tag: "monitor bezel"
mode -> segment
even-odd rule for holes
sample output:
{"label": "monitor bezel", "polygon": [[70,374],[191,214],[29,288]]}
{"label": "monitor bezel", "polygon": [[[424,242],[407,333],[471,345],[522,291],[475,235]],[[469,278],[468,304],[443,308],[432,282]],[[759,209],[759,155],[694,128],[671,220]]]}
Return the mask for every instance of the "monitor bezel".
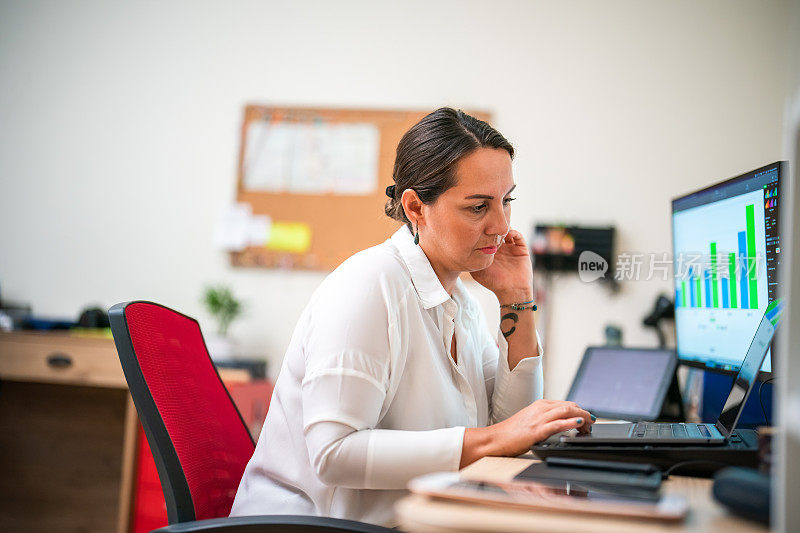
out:
{"label": "monitor bezel", "polygon": [[[672,251],[673,255],[673,274],[674,276],[675,253],[674,217],[675,211],[675,203],[708,191],[740,182],[753,177],[757,173],[773,169],[777,170],[780,190],[785,191],[785,174],[787,166],[787,161],[776,161],[728,179],[693,191],[671,199],[670,226]],[[676,347],[675,351],[678,365],[686,366],[701,369],[723,375],[734,376],[738,373],[738,369],[727,369],[711,366],[703,362],[682,357],[678,349],[677,340],[677,324],[674,324],[676,339]],[[770,372],[760,371],[757,377],[757,381],[766,381],[774,378],[775,366],[774,346],[777,337],[773,337],[770,347]],[[671,290],[675,291],[673,278]]]}

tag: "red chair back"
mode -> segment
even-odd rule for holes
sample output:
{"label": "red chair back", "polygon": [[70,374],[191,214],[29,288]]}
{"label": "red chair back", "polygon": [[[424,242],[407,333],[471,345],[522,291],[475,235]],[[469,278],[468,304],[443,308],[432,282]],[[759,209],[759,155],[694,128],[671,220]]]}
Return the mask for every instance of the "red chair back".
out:
{"label": "red chair back", "polygon": [[128,385],[156,463],[165,497],[169,522],[174,523],[228,516],[244,469],[254,450],[254,442],[209,356],[197,320],[152,302],[137,301],[114,305],[109,312],[112,332]]}

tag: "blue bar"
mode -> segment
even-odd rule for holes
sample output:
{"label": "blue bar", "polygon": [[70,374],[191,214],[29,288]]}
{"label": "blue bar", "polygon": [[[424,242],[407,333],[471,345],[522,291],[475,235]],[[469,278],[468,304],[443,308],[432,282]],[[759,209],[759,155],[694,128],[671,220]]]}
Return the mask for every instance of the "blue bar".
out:
{"label": "blue bar", "polygon": [[712,307],[712,297],[710,281],[711,276],[709,271],[704,271],[705,285],[705,295],[706,293],[705,307]]}
{"label": "blue bar", "polygon": [[[740,301],[740,308],[745,309],[749,309],[748,294],[748,288],[746,270],[746,263],[742,264],[747,256],[746,249],[746,236],[745,231],[740,231],[738,234],[738,255],[736,268],[736,272],[739,272],[740,282],[740,290],[741,294]],[[745,268],[743,272],[740,272],[741,267]]]}
{"label": "blue bar", "polygon": [[690,307],[697,307],[696,297],[695,290],[695,285],[693,273],[693,269],[691,266],[689,269],[689,280],[690,302]]}
{"label": "blue bar", "polygon": [[721,280],[722,292],[722,308],[730,308],[729,297],[729,287],[728,278],[722,276]]}
{"label": "blue bar", "polygon": [[777,305],[772,309],[766,313],[766,317],[768,320],[772,320],[775,316],[781,312],[783,308],[783,302],[781,302],[781,303]]}
{"label": "blue bar", "polygon": [[680,289],[676,287],[675,292],[675,307],[679,307],[681,303],[681,296]]}

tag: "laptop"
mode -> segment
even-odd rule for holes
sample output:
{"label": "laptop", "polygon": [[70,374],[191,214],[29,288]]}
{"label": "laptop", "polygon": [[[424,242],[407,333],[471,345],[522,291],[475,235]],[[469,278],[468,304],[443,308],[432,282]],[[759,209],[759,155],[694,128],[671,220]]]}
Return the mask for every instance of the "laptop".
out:
{"label": "laptop", "polygon": [[588,434],[581,434],[573,430],[561,436],[559,441],[575,445],[624,445],[628,446],[645,445],[724,445],[733,432],[762,365],[777,325],[778,317],[768,309],[762,317],[746,355],[734,379],[729,395],[715,424],[669,423],[640,422],[636,423],[597,423],[592,426],[592,432]]}

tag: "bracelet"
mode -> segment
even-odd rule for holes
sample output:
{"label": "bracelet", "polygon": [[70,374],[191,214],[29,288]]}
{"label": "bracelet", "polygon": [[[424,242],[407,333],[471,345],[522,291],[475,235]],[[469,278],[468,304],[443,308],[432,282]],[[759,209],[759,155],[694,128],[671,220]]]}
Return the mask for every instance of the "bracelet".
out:
{"label": "bracelet", "polygon": [[[533,300],[525,302],[510,304],[500,305],[500,308],[511,308],[512,310],[523,311],[521,310],[532,309],[530,310],[535,311],[538,309],[536,303],[535,305]],[[533,304],[529,306],[526,304]]]}

